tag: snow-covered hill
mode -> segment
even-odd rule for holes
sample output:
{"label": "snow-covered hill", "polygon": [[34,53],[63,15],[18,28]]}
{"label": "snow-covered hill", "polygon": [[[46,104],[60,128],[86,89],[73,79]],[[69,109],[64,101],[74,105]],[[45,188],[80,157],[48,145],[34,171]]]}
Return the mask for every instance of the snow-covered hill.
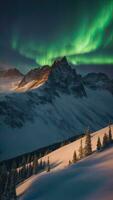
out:
{"label": "snow-covered hill", "polygon": [[[37,149],[57,142],[62,141],[70,137],[83,133],[84,129],[89,126],[91,131],[95,131],[107,125],[109,121],[112,121],[113,117],[113,96],[112,91],[113,87],[112,82],[109,78],[103,79],[103,75],[96,74],[97,78],[99,75],[99,83],[101,78],[102,88],[100,84],[99,87],[94,87],[95,81],[93,81],[93,88],[89,83],[89,75],[84,80],[81,76],[77,74],[75,69],[72,69],[65,58],[54,62],[51,72],[48,78],[44,84],[38,88],[21,93],[3,94],[0,95],[0,160],[6,159],[28,152],[32,151]],[[109,83],[111,85],[107,87]]]}
{"label": "snow-covered hill", "polygon": [[[96,152],[92,155],[82,160],[75,164],[68,166],[69,160],[72,160],[74,150],[76,150],[78,155],[78,149],[80,145],[80,139],[76,141],[57,150],[44,157],[42,161],[47,161],[49,155],[50,164],[55,167],[53,167],[50,173],[44,172],[42,174],[36,175],[32,177],[24,183],[17,187],[17,194],[18,196],[25,192],[18,200],[28,200],[33,199],[42,200],[50,200],[55,199],[64,200],[62,199],[69,200],[73,200],[73,198],[81,200],[112,200],[113,192],[112,188],[113,182],[113,147],[98,153]],[[107,127],[103,129],[92,134],[92,142],[93,152],[96,148],[96,146],[98,135],[102,140],[104,133],[108,133],[109,128]],[[113,135],[113,126],[111,126],[112,130],[112,137]],[[82,140],[84,145],[84,137]]]}
{"label": "snow-covered hill", "polygon": [[[61,148],[51,153],[42,159],[47,161],[49,155],[50,164],[51,163],[56,163],[56,168],[55,166],[53,170],[63,169],[64,168],[68,165],[70,159],[72,162],[74,150],[76,150],[77,156],[79,156],[79,149],[81,141],[81,139],[80,139],[76,140],[76,141],[64,146],[64,147]],[[102,144],[104,134],[107,133],[108,136],[109,128],[110,127],[106,127],[102,129],[91,134],[92,148],[93,151],[95,151],[97,147],[97,142],[99,136]],[[85,141],[85,137],[86,136],[82,137],[82,143],[84,149]],[[112,135],[113,137],[113,124],[111,127]],[[58,162],[58,166],[57,164]]]}

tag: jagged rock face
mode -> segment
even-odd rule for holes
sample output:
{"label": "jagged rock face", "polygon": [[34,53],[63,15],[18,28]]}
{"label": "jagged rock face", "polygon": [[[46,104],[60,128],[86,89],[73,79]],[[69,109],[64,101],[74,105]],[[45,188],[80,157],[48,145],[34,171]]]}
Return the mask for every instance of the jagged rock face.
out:
{"label": "jagged rock face", "polygon": [[76,70],[71,68],[71,67],[68,63],[66,58],[65,57],[62,59],[57,61],[56,60],[52,66],[51,76],[53,80],[53,81],[57,83],[57,82],[61,82],[65,81],[64,82],[66,81],[67,83],[71,81],[73,81],[73,78],[75,81],[77,77]]}
{"label": "jagged rock face", "polygon": [[32,70],[25,75],[23,79],[20,83],[18,87],[19,87],[19,88],[24,86],[28,83],[32,81],[35,81],[34,86],[37,84],[38,87],[38,84],[43,83],[47,80],[51,69],[50,68],[49,66],[45,66],[41,68],[39,68]]}
{"label": "jagged rock face", "polygon": [[16,89],[17,92],[23,92],[31,90],[39,87],[45,83],[48,79],[48,77],[50,73],[51,70],[49,66],[44,66],[44,67],[37,69],[39,68],[30,71],[30,72],[27,73],[19,84],[17,88]]}
{"label": "jagged rock face", "polygon": [[[76,71],[73,69],[71,67],[68,63],[66,58],[65,57],[61,59],[54,62],[54,63],[51,67],[47,66],[45,66],[41,68],[37,68],[30,71],[26,74],[20,83],[18,87],[20,88],[25,86],[27,84],[35,80],[35,84],[33,83],[33,86],[35,86],[36,83],[37,87],[39,82],[40,85],[40,82],[45,83],[48,79],[48,82],[52,81],[52,83],[60,83],[60,85],[63,84],[67,84],[71,82],[71,81],[77,77],[76,75]],[[28,89],[30,89],[29,87]],[[31,88],[32,90],[32,87]]]}
{"label": "jagged rock face", "polygon": [[69,94],[73,93],[75,95],[82,96],[86,95],[85,90],[83,86],[81,76],[77,74],[75,69],[72,69],[72,68],[67,61],[66,57],[65,57],[60,60],[55,61],[52,67],[49,77],[48,76],[47,87],[48,87],[57,92],[59,91],[64,93]]}

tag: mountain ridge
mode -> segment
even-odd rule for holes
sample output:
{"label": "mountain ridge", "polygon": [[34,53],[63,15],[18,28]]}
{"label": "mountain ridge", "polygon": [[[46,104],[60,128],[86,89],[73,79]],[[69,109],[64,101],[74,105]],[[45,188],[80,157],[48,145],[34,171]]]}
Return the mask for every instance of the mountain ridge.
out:
{"label": "mountain ridge", "polygon": [[[39,87],[49,81],[50,83],[51,77],[55,80],[52,82],[56,82],[56,84],[59,82],[63,82],[67,81],[67,84],[70,84],[70,79],[76,82],[75,78],[76,79],[81,79],[81,82],[88,86],[89,84],[95,87],[97,84],[97,82],[99,87],[99,82],[101,81],[106,84],[105,85],[104,87],[113,93],[112,89],[111,89],[113,81],[104,73],[98,72],[100,73],[93,72],[85,74],[87,75],[82,76],[78,74],[77,73],[75,68],[72,68],[71,64],[69,64],[66,57],[65,56],[61,58],[56,60],[55,60],[51,66],[46,65],[41,67],[42,68],[34,68],[24,75],[18,70],[16,68],[10,69],[1,70],[0,77],[1,78],[11,78],[12,83],[13,85],[13,79],[16,77],[14,76],[19,77],[20,81],[18,82],[17,83],[17,88],[11,91],[20,92],[25,92],[30,90],[35,89]],[[55,77],[56,75],[56,79]]]}

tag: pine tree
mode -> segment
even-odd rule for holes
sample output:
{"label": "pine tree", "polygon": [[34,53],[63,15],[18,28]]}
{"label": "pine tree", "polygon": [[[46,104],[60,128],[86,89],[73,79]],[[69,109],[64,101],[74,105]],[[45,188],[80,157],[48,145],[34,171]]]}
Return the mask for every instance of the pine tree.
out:
{"label": "pine tree", "polygon": [[22,161],[22,162],[23,167],[26,163],[26,158],[27,157],[23,156]]}
{"label": "pine tree", "polygon": [[16,200],[17,199],[16,196],[16,176],[15,171],[12,167],[10,172],[7,172],[7,178],[6,178],[3,192],[2,197],[1,199],[4,200]]}
{"label": "pine tree", "polygon": [[20,181],[20,169],[17,169],[17,179],[16,183],[18,184]]}
{"label": "pine tree", "polygon": [[50,165],[49,156],[47,162],[47,167],[46,171],[49,172],[50,172]]}
{"label": "pine tree", "polygon": [[46,168],[45,167],[45,161],[42,161],[42,169]]}
{"label": "pine tree", "polygon": [[13,168],[10,173],[10,199],[12,200],[16,200],[17,199],[16,196],[16,180],[15,171]]}
{"label": "pine tree", "polygon": [[91,134],[90,136],[89,129],[86,134],[86,137],[84,151],[84,155],[87,156],[91,155],[92,153],[91,139]]}
{"label": "pine tree", "polygon": [[43,163],[41,158],[39,166],[41,170],[43,167]]}
{"label": "pine tree", "polygon": [[10,197],[10,177],[9,172],[7,172],[7,176],[5,182],[2,195],[1,194],[1,199],[4,200],[12,199]]}
{"label": "pine tree", "polygon": [[77,155],[75,150],[73,154],[73,158],[72,162],[75,163],[77,162]]}
{"label": "pine tree", "polygon": [[28,166],[28,177],[30,177],[33,173],[33,169],[31,168],[33,168],[31,163],[29,163]]}
{"label": "pine tree", "polygon": [[100,151],[102,146],[101,142],[100,137],[98,137],[97,144],[97,150]]}
{"label": "pine tree", "polygon": [[21,177],[23,181],[25,179],[26,171],[26,165],[24,165],[21,169]]}
{"label": "pine tree", "polygon": [[72,163],[69,159],[69,165],[73,164]]}
{"label": "pine tree", "polygon": [[3,164],[0,169],[0,199],[4,200],[9,199],[10,195],[9,197],[9,189],[8,191],[9,187],[9,178],[7,168],[5,164]]}
{"label": "pine tree", "polygon": [[37,173],[37,169],[38,163],[37,157],[38,156],[34,155],[33,166],[33,174],[36,174]]}
{"label": "pine tree", "polygon": [[27,164],[30,163],[30,154],[28,154],[27,157]]}
{"label": "pine tree", "polygon": [[80,145],[78,152],[79,150],[79,159],[82,159],[84,156],[83,145],[82,144],[82,140],[81,138]]}
{"label": "pine tree", "polygon": [[107,134],[105,133],[103,137],[103,148],[106,148],[108,144],[109,139]]}
{"label": "pine tree", "polygon": [[17,166],[15,159],[12,163],[12,169],[16,170]]}
{"label": "pine tree", "polygon": [[[6,183],[8,179],[7,180],[8,176],[7,168],[5,164],[6,163],[3,163],[0,169],[0,193],[2,197],[5,195],[6,195],[7,191]],[[7,183],[7,185],[8,185],[8,184]]]}
{"label": "pine tree", "polygon": [[109,124],[109,133],[108,131],[109,135],[108,138],[109,136],[109,144],[111,144],[113,142],[112,137],[111,126]]}

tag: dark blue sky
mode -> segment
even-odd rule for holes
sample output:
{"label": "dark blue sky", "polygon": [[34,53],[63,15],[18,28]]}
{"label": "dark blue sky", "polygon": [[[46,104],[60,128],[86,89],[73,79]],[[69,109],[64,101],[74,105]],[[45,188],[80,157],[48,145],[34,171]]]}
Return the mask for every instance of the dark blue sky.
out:
{"label": "dark blue sky", "polygon": [[8,1],[5,0],[1,2],[0,9],[0,63],[5,63],[16,66],[25,71],[33,67],[47,64],[51,64],[53,60],[59,57],[66,55],[69,61],[75,64],[112,64],[113,62],[113,0],[54,0],[22,0],[12,0]]}

